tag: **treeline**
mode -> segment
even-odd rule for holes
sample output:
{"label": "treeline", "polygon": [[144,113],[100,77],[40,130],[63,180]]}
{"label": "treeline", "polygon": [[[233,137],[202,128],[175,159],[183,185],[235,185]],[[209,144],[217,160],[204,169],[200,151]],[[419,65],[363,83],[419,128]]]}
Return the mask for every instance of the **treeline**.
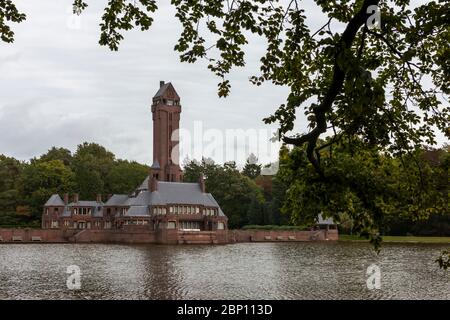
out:
{"label": "treeline", "polygon": [[[325,177],[319,177],[308,160],[304,148],[280,148],[279,169],[274,176],[261,175],[262,166],[253,155],[248,158],[244,167],[240,170],[233,161],[220,165],[209,159],[187,160],[183,163],[184,182],[197,182],[201,173],[206,179],[207,192],[212,193],[229,219],[229,228],[240,228],[247,225],[290,225],[304,227],[313,224],[318,214],[332,218],[339,223],[340,231],[346,233],[368,233],[375,226],[380,233],[388,235],[450,235],[449,184],[448,172],[450,161],[448,145],[438,149],[422,148],[403,155],[393,155],[368,146],[357,139],[351,143],[329,145],[327,141],[321,141],[320,158]],[[0,155],[0,226],[39,226],[42,207],[51,194],[79,193],[81,199],[95,199],[95,194],[131,193],[145,178],[149,172],[148,166],[116,158],[114,154],[96,143],[82,143],[73,154],[65,148],[53,148],[46,153],[27,162],[22,162],[10,157]]]}
{"label": "treeline", "polygon": [[82,143],[73,155],[70,150],[54,147],[44,154],[27,162],[20,161],[0,154],[0,226],[39,226],[42,212],[42,206],[52,194],[75,193],[80,194],[80,199],[93,200],[97,194],[129,193],[146,178],[149,171],[148,166],[125,160],[116,159],[115,155],[96,143]]}
{"label": "treeline", "polygon": [[311,223],[319,213],[339,223],[340,232],[368,235],[377,242],[380,235],[429,235],[450,236],[449,183],[449,171],[450,157],[448,144],[438,150],[426,147],[412,149],[402,154],[387,151],[355,137],[341,137],[341,141],[319,141],[316,154],[320,162],[321,174],[316,171],[307,157],[305,147],[289,150],[283,146],[280,152],[280,168],[276,176],[287,187],[282,210],[288,212],[293,223],[300,225]]}
{"label": "treeline", "polygon": [[284,225],[289,224],[289,215],[281,213],[281,207],[284,200],[285,188],[275,177],[269,176],[260,176],[262,165],[256,163],[257,159],[251,155],[241,171],[237,167],[235,162],[228,162],[222,165],[217,164],[210,159],[195,160],[185,161],[183,166],[185,182],[197,182],[201,173],[205,178],[207,191],[213,195],[229,219],[228,223],[230,228],[240,228],[246,225]]}

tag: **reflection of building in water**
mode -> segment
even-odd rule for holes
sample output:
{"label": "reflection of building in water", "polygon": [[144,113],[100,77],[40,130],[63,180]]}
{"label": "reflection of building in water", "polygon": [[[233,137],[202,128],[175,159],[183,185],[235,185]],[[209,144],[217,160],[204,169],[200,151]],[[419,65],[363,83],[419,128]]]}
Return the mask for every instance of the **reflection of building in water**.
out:
{"label": "reflection of building in water", "polygon": [[182,171],[179,165],[178,142],[178,133],[181,109],[180,99],[172,84],[161,81],[159,89],[154,97],[151,108],[153,120],[153,162],[149,175],[141,185],[130,195],[116,194],[109,197],[104,204],[100,194],[95,201],[81,201],[76,194],[70,204],[68,194],[64,195],[64,200],[57,194],[52,195],[45,205],[42,220],[42,228],[47,229],[118,230],[134,232],[147,231],[153,235],[156,242],[190,242],[209,243],[226,242],[227,218],[212,195],[206,192],[204,178],[200,176],[198,183],[182,183]]}

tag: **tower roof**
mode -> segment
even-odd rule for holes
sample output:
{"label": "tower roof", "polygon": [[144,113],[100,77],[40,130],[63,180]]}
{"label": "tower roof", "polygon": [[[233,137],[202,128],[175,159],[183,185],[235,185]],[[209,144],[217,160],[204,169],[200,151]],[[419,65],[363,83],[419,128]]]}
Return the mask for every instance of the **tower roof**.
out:
{"label": "tower roof", "polygon": [[153,165],[152,163],[151,169],[161,169],[160,165],[158,161],[159,160],[154,160]]}
{"label": "tower roof", "polygon": [[177,93],[175,89],[171,83],[164,83],[162,80],[160,83],[160,87],[159,89],[153,98],[153,99],[162,97],[163,98],[175,100],[180,100],[180,98]]}

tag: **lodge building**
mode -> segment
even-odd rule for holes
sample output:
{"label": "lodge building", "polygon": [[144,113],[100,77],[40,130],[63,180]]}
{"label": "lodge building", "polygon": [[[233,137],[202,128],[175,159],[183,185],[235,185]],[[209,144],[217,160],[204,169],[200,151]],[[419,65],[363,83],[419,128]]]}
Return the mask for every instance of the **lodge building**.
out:
{"label": "lodge building", "polygon": [[96,201],[80,200],[77,194],[73,195],[69,201],[69,194],[61,196],[57,194],[52,195],[45,204],[42,217],[42,229],[89,230],[141,230],[160,233],[160,238],[179,232],[188,232],[192,234],[205,232],[214,233],[226,233],[228,219],[212,195],[206,192],[204,178],[200,177],[198,183],[190,183],[182,182],[182,171],[179,165],[178,142],[177,134],[179,127],[181,108],[180,99],[172,84],[161,81],[159,89],[153,98],[151,109],[153,121],[153,163],[150,169],[149,176],[130,194],[115,194],[107,197],[104,203],[101,195],[97,195]]}

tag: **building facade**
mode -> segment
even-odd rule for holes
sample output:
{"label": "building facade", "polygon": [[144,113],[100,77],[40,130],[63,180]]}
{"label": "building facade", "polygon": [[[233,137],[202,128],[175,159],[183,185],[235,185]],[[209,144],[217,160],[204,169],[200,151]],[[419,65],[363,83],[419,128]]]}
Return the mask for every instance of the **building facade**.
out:
{"label": "building facade", "polygon": [[204,180],[202,176],[197,183],[188,183],[182,182],[182,171],[179,165],[178,142],[178,133],[181,110],[180,98],[171,83],[165,83],[161,81],[159,89],[153,99],[151,108],[153,121],[153,162],[148,176],[136,190],[130,194],[114,194],[103,201],[102,196],[98,194],[95,201],[79,200],[77,193],[69,200],[69,195],[65,194],[62,199],[60,195],[55,194],[50,197],[44,206],[42,218],[42,229],[88,230],[118,230],[125,231],[138,230],[156,234],[160,242],[165,242],[164,237],[182,237],[188,233],[195,241],[195,235],[202,236],[215,233],[226,234],[228,219],[212,195],[206,192]]}

